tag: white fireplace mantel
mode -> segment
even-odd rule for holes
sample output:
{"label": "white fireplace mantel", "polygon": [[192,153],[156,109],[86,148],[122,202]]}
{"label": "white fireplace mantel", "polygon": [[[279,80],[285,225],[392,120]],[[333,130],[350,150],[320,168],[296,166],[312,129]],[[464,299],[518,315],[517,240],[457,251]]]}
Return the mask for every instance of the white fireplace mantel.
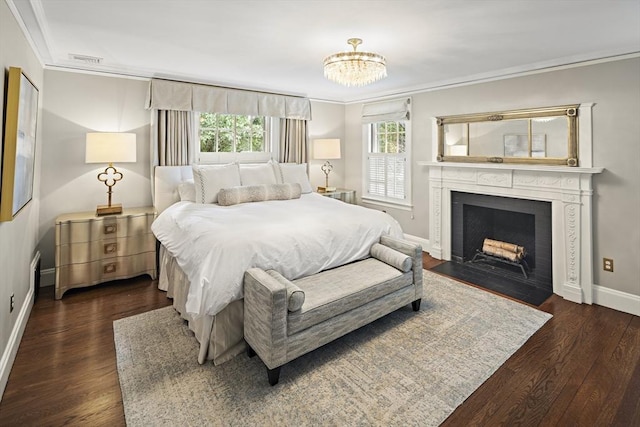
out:
{"label": "white fireplace mantel", "polygon": [[604,168],[524,165],[435,162],[416,162],[429,168],[430,222],[429,227],[430,255],[438,259],[451,260],[451,192],[455,191],[552,202],[552,235],[553,291],[566,299],[580,303],[592,304],[593,270],[592,237],[592,176],[602,172]]}

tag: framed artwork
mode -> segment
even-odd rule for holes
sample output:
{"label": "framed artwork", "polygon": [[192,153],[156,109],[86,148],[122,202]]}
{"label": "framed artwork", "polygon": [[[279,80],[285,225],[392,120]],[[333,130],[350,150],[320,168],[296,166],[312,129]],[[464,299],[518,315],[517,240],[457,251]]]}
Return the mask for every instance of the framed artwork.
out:
{"label": "framed artwork", "polygon": [[529,134],[504,134],[504,157],[546,157],[546,134],[531,134],[531,152],[529,152]]}
{"label": "framed artwork", "polygon": [[38,89],[18,67],[10,67],[8,75],[6,104],[5,109],[4,143],[2,149],[2,178],[0,190],[0,221],[11,221],[20,210],[32,199],[33,192],[35,152],[38,104]]}

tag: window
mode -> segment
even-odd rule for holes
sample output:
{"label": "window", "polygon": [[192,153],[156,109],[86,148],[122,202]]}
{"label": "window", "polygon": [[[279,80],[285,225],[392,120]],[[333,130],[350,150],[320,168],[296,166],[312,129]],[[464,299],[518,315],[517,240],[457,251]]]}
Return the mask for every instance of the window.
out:
{"label": "window", "polygon": [[411,186],[411,156],[411,125],[410,121],[411,109],[411,98],[399,98],[368,104],[364,104],[362,110],[363,136],[363,200],[370,202],[408,210],[412,209],[410,192]]}
{"label": "window", "polygon": [[410,204],[408,188],[409,166],[408,146],[409,142],[409,120],[389,121],[376,122],[366,125],[368,129],[365,176],[365,198],[407,205]]}
{"label": "window", "polygon": [[258,116],[211,113],[199,113],[198,133],[199,137],[198,155],[200,163],[232,161],[236,160],[257,161],[266,160],[272,156],[271,137],[271,119],[266,117]]}
{"label": "window", "polygon": [[255,116],[209,113],[200,113],[200,152],[246,152],[265,151],[266,129],[264,117]]}

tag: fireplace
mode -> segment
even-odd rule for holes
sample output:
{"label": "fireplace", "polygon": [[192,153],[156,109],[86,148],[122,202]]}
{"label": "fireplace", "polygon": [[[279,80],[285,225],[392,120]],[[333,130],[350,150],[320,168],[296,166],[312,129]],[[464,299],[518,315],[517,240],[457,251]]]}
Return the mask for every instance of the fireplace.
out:
{"label": "fireplace", "polygon": [[[471,164],[435,162],[419,162],[429,168],[429,195],[430,199],[429,222],[429,252],[434,258],[450,261],[454,258],[454,244],[452,198],[456,192],[542,202],[550,206],[551,245],[550,250],[552,289],[554,293],[575,302],[592,304],[593,268],[592,239],[592,174],[603,172],[601,168],[522,165]],[[542,261],[535,259],[536,278]],[[461,255],[456,251],[455,256]]]}
{"label": "fireplace", "polygon": [[[538,305],[551,295],[553,290],[552,267],[552,258],[551,202],[451,191],[451,260],[459,265],[443,265],[439,268],[442,272],[530,303]],[[507,258],[484,252],[485,238],[513,244],[525,249],[523,257]]]}

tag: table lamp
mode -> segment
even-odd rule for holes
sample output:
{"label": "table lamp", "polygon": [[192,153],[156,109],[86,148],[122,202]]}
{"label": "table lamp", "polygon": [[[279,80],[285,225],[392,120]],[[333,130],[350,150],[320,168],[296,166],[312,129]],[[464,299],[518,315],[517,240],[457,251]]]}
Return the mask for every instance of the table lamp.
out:
{"label": "table lamp", "polygon": [[108,165],[105,170],[97,175],[98,180],[104,183],[108,188],[108,205],[98,205],[96,211],[97,216],[117,214],[122,213],[122,204],[112,204],[112,187],[123,178],[123,174],[117,171],[112,163],[136,162],[136,134],[132,133],[121,133],[95,132],[86,134],[86,152],[85,163],[107,163]]}
{"label": "table lamp", "polygon": [[318,192],[331,192],[337,189],[334,187],[330,187],[328,177],[334,166],[328,161],[332,159],[341,159],[340,139],[317,139],[313,141],[313,155],[315,159],[326,160],[321,169],[324,173],[326,178],[324,187],[320,186],[318,188]]}

